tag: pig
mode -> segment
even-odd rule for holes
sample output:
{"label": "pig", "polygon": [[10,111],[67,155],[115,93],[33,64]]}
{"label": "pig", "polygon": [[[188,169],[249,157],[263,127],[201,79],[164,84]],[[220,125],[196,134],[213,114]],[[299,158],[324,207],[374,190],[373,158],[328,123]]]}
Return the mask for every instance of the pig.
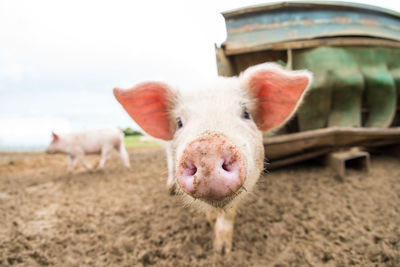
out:
{"label": "pig", "polygon": [[144,82],[126,90],[114,88],[114,96],[132,118],[145,132],[154,137],[166,141],[167,164],[169,171],[167,185],[170,190],[182,195],[188,204],[205,212],[207,220],[214,229],[214,250],[218,253],[229,253],[232,248],[233,225],[238,204],[252,191],[264,168],[263,132],[273,132],[283,125],[294,115],[312,81],[312,74],[306,70],[288,71],[273,63],[264,63],[249,68],[236,77],[217,77],[197,90],[180,91],[167,84],[160,82]]}
{"label": "pig", "polygon": [[91,167],[85,159],[85,154],[101,154],[101,159],[99,163],[98,168],[102,169],[106,161],[113,149],[117,150],[124,166],[128,168],[130,167],[129,158],[123,142],[124,135],[121,130],[113,128],[107,128],[105,129],[97,129],[87,130],[80,132],[59,135],[53,132],[52,134],[53,140],[47,148],[45,152],[50,154],[59,153],[67,154],[69,159],[68,172],[72,172],[76,161],[77,160],[85,166],[89,171]]}

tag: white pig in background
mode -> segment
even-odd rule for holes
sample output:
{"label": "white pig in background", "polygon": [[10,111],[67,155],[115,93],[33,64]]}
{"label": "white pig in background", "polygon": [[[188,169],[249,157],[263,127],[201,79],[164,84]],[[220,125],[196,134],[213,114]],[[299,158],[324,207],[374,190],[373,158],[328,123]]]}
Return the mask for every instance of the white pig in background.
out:
{"label": "white pig in background", "polygon": [[195,92],[190,93],[180,92],[166,84],[158,82],[148,82],[139,84],[128,90],[114,88],[114,95],[131,117],[151,136],[167,141],[167,155],[169,174],[167,185],[171,191],[175,191],[185,197],[190,205],[195,206],[205,211],[210,224],[214,226],[214,250],[224,254],[231,251],[234,219],[238,204],[254,187],[264,166],[264,152],[262,131],[271,131],[284,124],[295,112],[312,80],[312,75],[307,71],[288,71],[273,63],[264,63],[247,69],[238,77],[218,77],[215,81]]}
{"label": "white pig in background", "polygon": [[76,161],[78,161],[84,165],[88,169],[92,169],[85,158],[85,154],[101,154],[101,158],[98,168],[103,168],[105,163],[111,152],[115,149],[118,153],[124,166],[128,168],[130,167],[129,158],[123,142],[124,135],[121,130],[112,128],[100,129],[87,130],[80,132],[59,135],[53,132],[53,139],[52,141],[46,150],[46,153],[52,154],[59,153],[67,154],[69,158],[68,172],[72,171]]}

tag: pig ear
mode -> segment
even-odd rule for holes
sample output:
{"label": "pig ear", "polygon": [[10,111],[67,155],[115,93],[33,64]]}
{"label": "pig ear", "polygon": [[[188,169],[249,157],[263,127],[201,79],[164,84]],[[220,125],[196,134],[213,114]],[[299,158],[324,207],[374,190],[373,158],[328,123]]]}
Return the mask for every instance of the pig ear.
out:
{"label": "pig ear", "polygon": [[175,131],[175,127],[171,125],[171,121],[169,117],[169,110],[174,94],[170,88],[165,84],[157,82],[145,82],[137,85],[130,89],[124,90],[117,88],[113,91],[116,98],[136,123],[138,123],[141,128],[151,136],[165,140],[172,140]]}
{"label": "pig ear", "polygon": [[247,89],[252,97],[256,99],[255,121],[261,131],[272,130],[282,125],[293,116],[302,100],[302,99],[311,83],[312,79],[312,74],[306,70],[298,71],[290,71],[282,69],[279,65],[271,63],[267,63],[248,68],[240,77],[241,86]]}
{"label": "pig ear", "polygon": [[52,132],[52,136],[55,141],[56,141],[60,139],[59,136],[60,135],[58,135],[54,132]]}

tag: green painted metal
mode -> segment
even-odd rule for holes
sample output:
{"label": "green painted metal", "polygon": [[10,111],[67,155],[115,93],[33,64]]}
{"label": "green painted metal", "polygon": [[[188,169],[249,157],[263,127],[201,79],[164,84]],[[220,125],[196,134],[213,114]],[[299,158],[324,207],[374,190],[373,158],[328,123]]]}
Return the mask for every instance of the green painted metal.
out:
{"label": "green painted metal", "polygon": [[219,74],[225,76],[236,75],[250,66],[268,61],[287,62],[295,69],[307,69],[314,73],[314,80],[311,88],[297,114],[297,120],[292,121],[285,131],[277,133],[281,134],[330,127],[387,127],[400,125],[400,13],[365,5],[349,3],[323,1],[325,2],[283,2],[240,9],[223,13],[226,20],[227,39],[220,48],[216,48]]}
{"label": "green painted metal", "polygon": [[[295,69],[308,69],[314,73],[314,82],[310,91],[306,97],[304,105],[298,110],[298,122],[300,131],[336,126],[373,127],[389,127],[392,123],[397,110],[397,101],[400,89],[399,69],[400,55],[400,50],[380,47],[319,47],[317,48],[295,51],[293,55],[293,65]],[[362,120],[362,109],[367,111],[366,121]]]}

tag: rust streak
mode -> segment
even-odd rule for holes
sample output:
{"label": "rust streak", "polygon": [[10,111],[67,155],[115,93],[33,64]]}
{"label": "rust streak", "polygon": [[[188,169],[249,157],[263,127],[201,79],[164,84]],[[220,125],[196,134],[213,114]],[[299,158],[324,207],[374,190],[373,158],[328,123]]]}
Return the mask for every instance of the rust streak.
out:
{"label": "rust streak", "polygon": [[302,19],[300,22],[301,25],[311,25],[315,24],[314,20],[307,18],[306,19]]}
{"label": "rust streak", "polygon": [[228,29],[228,33],[231,34],[246,32],[254,31],[258,30],[269,29],[280,28],[293,26],[302,25],[302,26],[307,25],[313,25],[317,22],[311,19],[307,18],[299,21],[295,20],[291,20],[279,22],[273,22],[266,24],[259,24],[259,23],[248,25],[240,26],[242,27],[232,28]]}
{"label": "rust streak", "polygon": [[361,23],[367,26],[378,26],[381,24],[378,21],[370,19],[361,19],[361,21],[360,19]]}
{"label": "rust streak", "polygon": [[336,18],[332,18],[332,22],[341,23],[345,23],[347,24],[351,23],[351,19],[346,17],[334,17]]}

